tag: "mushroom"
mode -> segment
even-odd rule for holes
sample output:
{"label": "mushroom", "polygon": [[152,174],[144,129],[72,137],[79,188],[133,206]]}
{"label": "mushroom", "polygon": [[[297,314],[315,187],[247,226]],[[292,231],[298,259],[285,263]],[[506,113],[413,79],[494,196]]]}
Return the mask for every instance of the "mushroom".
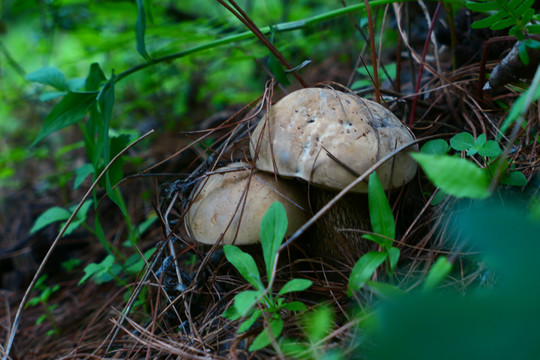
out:
{"label": "mushroom", "polygon": [[199,242],[207,244],[214,244],[222,239],[220,244],[232,244],[241,245],[252,244],[260,242],[260,226],[262,218],[272,203],[279,200],[284,206],[287,213],[288,221],[287,235],[291,235],[307,220],[306,208],[305,194],[295,184],[282,179],[276,181],[274,176],[255,170],[252,177],[248,164],[237,162],[216,170],[209,175],[195,188],[191,205],[185,217],[186,228],[190,236]]}
{"label": "mushroom", "polygon": [[[273,105],[266,117],[261,120],[251,136],[250,151],[256,162],[257,169],[287,177],[303,179],[313,185],[310,195],[314,210],[321,208],[340,190],[350,184],[358,175],[364,173],[380,159],[397,148],[413,141],[414,137],[410,130],[394,115],[380,104],[350,94],[324,88],[307,88],[291,93]],[[335,229],[355,227],[362,230],[369,230],[369,215],[367,201],[367,182],[361,182],[350,191],[361,195],[348,194],[348,199],[340,200],[326,216],[326,222],[330,224],[332,233],[336,234]],[[415,176],[417,168],[416,162],[406,154],[418,146],[414,145],[383,163],[376,171],[385,189],[395,189],[407,183]],[[342,233],[347,241],[333,243],[329,252],[333,255],[353,255],[350,260],[355,261],[358,254],[366,252],[371,244],[362,239],[358,232],[348,231]],[[328,231],[320,231],[320,225],[317,234],[328,236]],[[328,252],[328,245],[324,243],[322,252]],[[323,229],[329,229],[323,223]]]}

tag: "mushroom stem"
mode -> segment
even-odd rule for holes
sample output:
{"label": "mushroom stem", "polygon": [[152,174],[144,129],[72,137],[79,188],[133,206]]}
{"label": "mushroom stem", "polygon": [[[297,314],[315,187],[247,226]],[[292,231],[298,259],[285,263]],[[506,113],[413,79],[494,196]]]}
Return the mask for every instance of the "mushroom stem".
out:
{"label": "mushroom stem", "polygon": [[[371,232],[371,228],[369,215],[367,194],[353,193],[349,193],[328,210],[322,218],[317,222],[313,232],[313,238],[310,252],[315,256],[320,257],[335,263],[343,262],[349,265],[353,265],[358,259],[362,255],[374,248],[373,243],[361,237],[367,232]],[[323,207],[337,195],[337,191],[311,187],[310,192],[310,204],[314,214]]]}

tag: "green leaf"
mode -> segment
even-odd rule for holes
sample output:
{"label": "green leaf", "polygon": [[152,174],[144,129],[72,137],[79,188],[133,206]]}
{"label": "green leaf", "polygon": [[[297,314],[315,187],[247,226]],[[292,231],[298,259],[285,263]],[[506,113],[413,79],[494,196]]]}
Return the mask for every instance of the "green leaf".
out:
{"label": "green leaf", "polygon": [[481,20],[475,21],[475,22],[471,24],[471,28],[476,29],[484,28],[489,27],[496,22],[502,19],[503,18],[505,14],[502,12],[498,12],[488,17]]}
{"label": "green leaf", "polygon": [[428,273],[424,282],[423,286],[423,290],[431,290],[435,289],[450,272],[452,268],[452,262],[451,264],[445,256],[440,256],[435,262]]}
{"label": "green leaf", "polygon": [[273,268],[278,249],[281,245],[287,229],[288,223],[286,212],[284,206],[279,202],[274,202],[269,208],[261,221],[261,228],[260,233],[262,249],[266,267],[267,275],[269,279],[272,275]]}
{"label": "green leaf", "polygon": [[272,74],[278,82],[286,86],[290,85],[290,82],[284,70],[282,65],[271,52],[268,57],[268,68],[271,72]]}
{"label": "green leaf", "polygon": [[377,282],[370,280],[366,281],[366,286],[370,288],[374,292],[381,297],[390,299],[394,299],[404,295],[406,292],[394,285],[384,282]]}
{"label": "green leaf", "polygon": [[280,335],[283,329],[283,322],[281,318],[277,318],[270,321],[270,326],[265,328],[255,339],[249,348],[249,351],[256,351],[261,349],[265,347],[271,343],[271,338],[277,339]]}
{"label": "green leaf", "polygon": [[241,333],[249,329],[257,320],[262,314],[261,310],[257,309],[258,310],[255,310],[251,316],[238,327],[238,333]]}
{"label": "green leaf", "polygon": [[261,281],[259,272],[256,264],[252,257],[248,254],[244,252],[237,247],[233,245],[225,245],[223,249],[226,257],[229,262],[235,267],[244,278],[258,290],[263,290],[264,287]]}
{"label": "green leaf", "polygon": [[33,146],[49,135],[59,130],[76,123],[82,120],[91,107],[95,104],[97,92],[69,92],[52,110],[48,115],[40,132],[32,144]]}
{"label": "green leaf", "polygon": [[390,267],[390,271],[393,272],[395,269],[399,260],[400,255],[400,251],[399,248],[392,246],[387,250]]}
{"label": "green leaf", "polygon": [[464,197],[481,199],[489,197],[490,194],[488,190],[490,181],[488,174],[473,163],[464,159],[443,155],[431,155],[419,153],[410,154],[420,165],[428,177],[434,184],[445,192],[457,198]]}
{"label": "green leaf", "polygon": [[521,187],[526,186],[528,182],[527,179],[523,173],[519,171],[511,171],[511,172],[503,176],[499,181],[500,183],[508,185]]}
{"label": "green leaf", "polygon": [[85,81],[85,87],[87,91],[97,91],[100,87],[103,82],[107,80],[103,72],[98,63],[92,63],[90,67],[89,73]]}
{"label": "green leaf", "polygon": [[524,65],[528,65],[530,61],[530,60],[529,56],[527,52],[527,48],[524,42],[521,42],[518,47],[518,51],[519,57],[521,61]]}
{"label": "green leaf", "polygon": [[31,235],[32,234],[53,223],[59,221],[67,220],[71,215],[71,213],[65,209],[60,207],[52,207],[47,210],[38,217],[35,222],[33,226],[30,230]]}
{"label": "green leaf", "polygon": [[352,271],[350,275],[348,288],[347,292],[349,297],[354,292],[360,290],[364,285],[367,280],[369,280],[377,268],[384,262],[387,257],[386,253],[375,251],[370,251],[362,256],[355,264]]}
{"label": "green leaf", "polygon": [[382,247],[384,248],[390,246],[391,246],[392,242],[391,240],[379,235],[375,234],[365,234],[361,237],[374,242],[378,244]]}
{"label": "green leaf", "polygon": [[496,141],[492,140],[488,140],[478,151],[478,152],[481,156],[490,157],[496,157],[500,155],[501,155],[502,151],[499,145]]}
{"label": "green leaf", "polygon": [[94,169],[92,165],[93,164],[86,163],[78,168],[76,171],[76,175],[73,186],[75,190],[76,189],[81,185],[88,176],[94,173]]}
{"label": "green leaf", "polygon": [[459,151],[466,151],[474,147],[475,143],[474,137],[471,134],[466,132],[462,132],[462,133],[457,134],[451,138],[450,143],[451,147],[456,150]]}
{"label": "green leaf", "polygon": [[307,335],[311,343],[317,343],[330,333],[332,329],[333,322],[334,318],[334,313],[329,307],[325,306],[318,306],[317,308],[310,312],[304,315],[302,319],[303,328]]}
{"label": "green leaf", "polygon": [[497,21],[489,27],[491,28],[491,29],[495,31],[504,29],[509,27],[515,25],[515,20],[511,18],[507,19],[504,19]]}
{"label": "green leaf", "polygon": [[290,311],[305,311],[307,308],[307,306],[303,303],[299,301],[291,301],[293,302],[289,302],[282,305],[281,308],[284,308]]}
{"label": "green leaf", "polygon": [[465,3],[466,7],[473,11],[480,12],[487,12],[499,9],[499,5],[495,2],[488,2],[480,3],[469,1]]}
{"label": "green leaf", "polygon": [[368,193],[368,197],[371,225],[374,233],[381,235],[389,239],[384,239],[385,244],[384,248],[386,249],[392,245],[391,239],[395,239],[395,224],[393,215],[381,182],[375,171],[369,176]]}
{"label": "green leaf", "polygon": [[312,281],[311,281],[307,279],[291,279],[282,287],[278,294],[279,295],[283,295],[287,293],[294,292],[302,291],[307,289],[308,288],[312,285]]}
{"label": "green leaf", "polygon": [[450,148],[446,140],[440,139],[434,139],[436,140],[431,140],[427,142],[422,146],[420,151],[427,154],[442,155],[446,154],[449,150]]}
{"label": "green leaf", "polygon": [[152,60],[147,52],[145,44],[146,19],[144,0],[136,0],[137,10],[137,17],[135,25],[136,41],[137,45],[136,46],[137,50],[142,57],[149,61]]}
{"label": "green leaf", "polygon": [[88,278],[92,277],[98,284],[105,281],[109,278],[104,278],[104,275],[110,275],[108,274],[112,267],[115,261],[114,257],[112,255],[108,255],[101,263],[92,263],[86,266],[84,270],[85,274],[81,279],[78,284],[79,285],[83,284]]}
{"label": "green leaf", "polygon": [[[83,223],[86,221],[88,212],[93,202],[93,200],[87,200],[81,207],[79,211],[75,217],[69,225],[64,234],[64,236],[66,236],[70,234],[75,230]],[[74,212],[76,208],[76,206],[74,206],[69,209],[70,213],[70,214]],[[62,226],[64,225],[63,223]]]}
{"label": "green leaf", "polygon": [[68,90],[66,78],[62,72],[56,68],[50,67],[45,67],[26,75],[26,79],[30,81],[39,83],[51,86],[61,91],[66,91]]}

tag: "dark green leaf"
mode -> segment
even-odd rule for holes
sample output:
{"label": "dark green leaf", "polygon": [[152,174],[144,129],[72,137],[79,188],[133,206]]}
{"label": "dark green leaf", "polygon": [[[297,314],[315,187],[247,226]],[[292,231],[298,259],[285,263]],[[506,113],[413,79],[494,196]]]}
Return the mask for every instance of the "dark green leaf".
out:
{"label": "dark green leaf", "polygon": [[100,87],[103,82],[107,80],[106,77],[100,67],[98,63],[92,63],[90,67],[89,73],[85,81],[85,87],[87,91],[95,91],[99,90]]}
{"label": "dark green leaf", "polygon": [[473,11],[480,12],[487,12],[491,11],[496,10],[500,7],[499,6],[496,2],[488,2],[480,3],[469,1],[465,3],[466,7]]}
{"label": "dark green leaf", "polygon": [[32,146],[36,144],[49,135],[57,131],[82,120],[91,107],[95,104],[97,92],[69,92],[52,110],[48,115],[40,132],[32,144]]}
{"label": "dark green leaf", "polygon": [[527,185],[528,182],[527,179],[523,173],[519,171],[511,171],[511,172],[505,175],[500,179],[500,183],[509,185],[522,187]]}
{"label": "dark green leaf", "polygon": [[234,266],[244,278],[258,290],[263,290],[264,287],[261,281],[259,272],[256,264],[252,257],[248,254],[244,252],[237,247],[233,245],[225,245],[223,249],[226,257],[229,262]]}
{"label": "dark green leaf", "polygon": [[487,173],[473,163],[467,160],[444,155],[431,155],[419,153],[410,154],[421,166],[429,179],[438,187],[450,195],[457,197],[465,197],[482,199],[486,198],[490,195],[488,189],[490,180]]}
{"label": "dark green leaf", "polygon": [[524,65],[528,65],[530,61],[530,60],[529,56],[527,52],[527,48],[524,42],[521,42],[518,47],[518,51],[519,57],[521,61]]}
{"label": "dark green leaf", "polygon": [[472,25],[471,23],[471,28],[476,29],[484,28],[489,27],[496,22],[500,20],[506,15],[502,12],[498,12],[488,17],[481,20],[475,21]]}
{"label": "dark green leaf", "polygon": [[261,242],[266,268],[268,278],[272,277],[272,272],[277,252],[282,242],[286,232],[288,224],[287,216],[284,206],[279,202],[274,202],[269,208],[261,221],[261,228],[260,232]]}
{"label": "dark green leaf", "polygon": [[301,291],[305,290],[310,287],[313,283],[309,280],[305,279],[292,279],[286,283],[281,289],[278,294],[279,295],[283,295],[287,293]]}
{"label": "dark green leaf", "polygon": [[276,58],[272,53],[270,53],[268,59],[268,67],[272,74],[278,82],[286,86],[290,85],[290,83],[284,70],[282,65]]}
{"label": "dark green leaf", "polygon": [[387,257],[386,253],[375,251],[370,251],[362,256],[355,264],[349,278],[349,284],[347,292],[350,297],[353,292],[360,290],[364,285],[367,280],[369,280],[377,268],[384,262]]}
{"label": "dark green leaf", "polygon": [[509,19],[503,19],[498,21],[491,25],[491,29],[495,31],[504,29],[509,27],[515,24],[515,20],[511,18]]}
{"label": "dark green leaf", "polygon": [[[368,193],[368,197],[371,225],[374,233],[378,234],[390,239],[395,239],[395,224],[393,215],[382,185],[375,171],[369,176]],[[392,245],[392,241],[385,239],[386,244],[385,249]]]}
{"label": "dark green leaf", "polygon": [[62,72],[56,68],[50,67],[46,67],[26,75],[26,79],[33,82],[37,82],[43,84],[51,86],[59,90],[64,91],[68,90],[66,78]]}
{"label": "dark green leaf", "polygon": [[137,10],[137,17],[135,25],[136,39],[137,46],[137,50],[141,56],[147,60],[152,60],[147,52],[145,44],[146,19],[146,14],[145,9],[144,0],[136,0]]}
{"label": "dark green leaf", "polygon": [[387,250],[390,267],[390,271],[393,272],[395,269],[399,260],[400,255],[400,251],[399,248],[392,246]]}

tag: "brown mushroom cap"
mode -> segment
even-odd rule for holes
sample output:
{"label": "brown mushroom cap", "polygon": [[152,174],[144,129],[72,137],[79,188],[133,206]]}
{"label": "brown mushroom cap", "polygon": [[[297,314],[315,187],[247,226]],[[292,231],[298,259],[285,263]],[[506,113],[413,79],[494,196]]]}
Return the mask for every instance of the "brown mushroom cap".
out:
{"label": "brown mushroom cap", "polygon": [[213,244],[219,240],[220,236],[224,233],[222,244],[234,244],[238,245],[251,244],[260,242],[260,226],[262,218],[272,203],[279,201],[283,204],[287,212],[288,226],[286,235],[290,235],[307,221],[307,214],[297,206],[306,207],[305,193],[293,183],[281,180],[277,184],[274,176],[259,171],[255,171],[251,179],[244,207],[242,210],[243,194],[247,186],[251,171],[245,163],[234,163],[217,170],[202,181],[194,191],[194,198],[191,206],[185,218],[186,228],[191,237],[202,243]]}
{"label": "brown mushroom cap", "polygon": [[[397,148],[414,140],[413,134],[387,109],[377,103],[349,94],[329,89],[315,88],[307,88],[291,93],[272,106],[268,116],[261,120],[251,137],[250,146],[251,155],[255,158],[255,149],[258,141],[262,141],[256,161],[256,167],[261,170],[271,172],[276,169],[278,174],[285,177],[295,177],[310,181],[314,185],[332,189],[342,189],[356,178],[328,155],[326,151],[359,174],[363,173],[380,159]],[[417,144],[390,159],[377,169],[377,174],[386,190],[402,186],[413,178],[417,169],[416,162],[407,155],[408,151],[417,150]],[[367,192],[367,182],[362,182],[352,189],[353,192]],[[260,134],[264,128],[264,135],[260,140]],[[272,158],[272,153],[275,160],[275,168]]]}

